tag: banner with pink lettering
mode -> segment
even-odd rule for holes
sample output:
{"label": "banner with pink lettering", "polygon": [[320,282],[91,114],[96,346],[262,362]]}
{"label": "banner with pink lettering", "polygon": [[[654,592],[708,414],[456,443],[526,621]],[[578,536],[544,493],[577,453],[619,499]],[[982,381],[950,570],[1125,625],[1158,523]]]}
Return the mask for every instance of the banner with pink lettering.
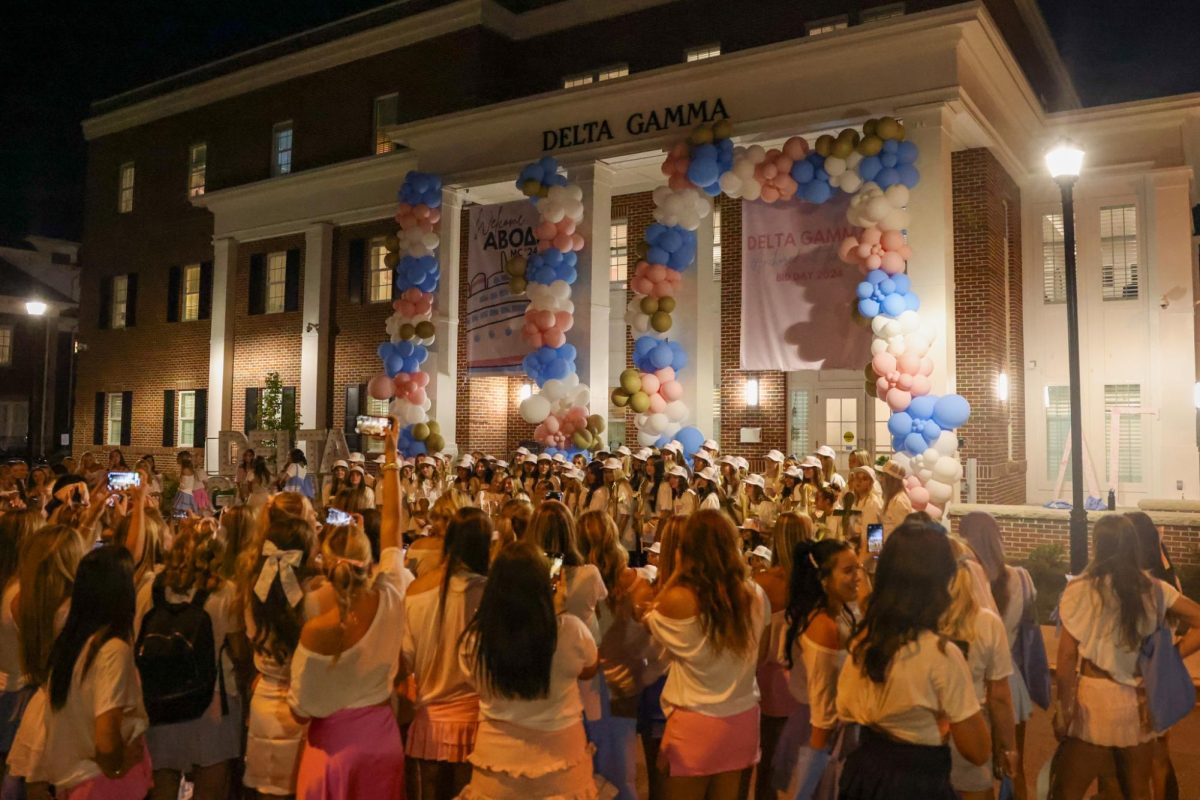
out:
{"label": "banner with pink lettering", "polygon": [[872,333],[869,327],[855,324],[856,286],[863,279],[858,267],[841,262],[837,252],[843,239],[858,232],[845,221],[851,195],[841,193],[821,205],[795,200],[770,204],[750,200],[742,202],[742,301],[740,362],[743,370],[775,370],[862,369],[864,352],[870,352]]}
{"label": "banner with pink lettering", "polygon": [[466,321],[468,374],[475,376],[523,373],[522,360],[529,348],[520,336],[529,299],[524,295],[513,295],[508,288],[509,276],[505,271],[505,264],[515,255],[529,255],[535,251],[537,243],[533,228],[540,222],[537,207],[526,199],[500,204],[471,207],[469,218],[467,313]]}

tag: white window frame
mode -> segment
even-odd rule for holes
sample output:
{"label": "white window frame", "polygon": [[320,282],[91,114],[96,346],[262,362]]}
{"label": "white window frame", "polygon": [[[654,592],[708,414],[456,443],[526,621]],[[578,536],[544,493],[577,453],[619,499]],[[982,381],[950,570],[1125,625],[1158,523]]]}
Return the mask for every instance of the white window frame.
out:
{"label": "white window frame", "polygon": [[118,213],[131,213],[134,205],[134,188],[136,175],[135,164],[132,160],[121,164],[119,170]]}
{"label": "white window frame", "polygon": [[398,117],[398,92],[376,97],[373,104],[373,125],[374,137],[373,150],[374,154],[382,154],[392,152],[396,145],[385,135],[386,128],[396,124]]}
{"label": "white window frame", "polygon": [[627,63],[620,63],[607,66],[585,73],[579,73],[563,77],[563,89],[569,89],[629,76],[629,67]]}
{"label": "white window frame", "polygon": [[123,274],[112,277],[111,290],[110,329],[125,329],[127,322],[128,300],[128,275]]}
{"label": "white window frame", "polygon": [[[1057,477],[1065,443],[1070,437],[1070,390],[1068,384],[1048,385],[1043,387],[1043,408],[1045,420],[1046,472],[1047,480],[1054,481]],[[1060,437],[1052,436],[1050,428],[1052,421],[1067,428]],[[1069,484],[1072,479],[1071,461],[1069,461],[1065,473],[1065,482]],[[1051,396],[1052,392],[1056,395],[1054,403],[1055,414],[1051,414]],[[1075,446],[1071,450],[1071,459],[1075,457]]]}
{"label": "white window frame", "polygon": [[8,366],[12,365],[14,328],[10,325],[0,325],[0,366]]}
{"label": "white window frame", "polygon": [[688,63],[705,60],[721,56],[721,47],[719,43],[712,43],[691,48],[685,50],[685,62]]}
{"label": "white window frame", "polygon": [[[379,400],[368,395],[365,406],[365,414],[373,416],[387,416],[391,414],[389,400]],[[369,436],[363,438],[364,452],[368,454],[384,453],[384,438]]]}
{"label": "white window frame", "polygon": [[628,279],[629,249],[628,244],[628,219],[624,217],[610,219],[610,284],[625,286]]}
{"label": "white window frame", "polygon": [[105,397],[106,404],[104,441],[107,446],[121,446],[121,433],[123,422],[123,396],[121,392],[107,393]]}
{"label": "white window frame", "polygon": [[279,176],[291,173],[293,165],[294,141],[294,128],[292,119],[274,124],[272,134],[272,149],[271,172],[272,176]]}
{"label": "white window frame", "polygon": [[204,194],[206,189],[207,148],[207,142],[198,142],[189,146],[188,197],[196,197]]}
{"label": "white window frame", "polygon": [[195,411],[195,390],[185,390],[177,392],[176,437],[178,447],[188,448],[195,447],[195,424],[196,420]]}
{"label": "white window frame", "polygon": [[387,266],[386,260],[387,252],[384,237],[371,238],[369,243],[368,282],[368,298],[370,303],[387,302],[392,301],[393,273],[392,268]]}
{"label": "white window frame", "polygon": [[861,22],[864,24],[902,16],[905,14],[905,5],[902,1],[898,3],[893,3],[863,10],[860,15]]}
{"label": "white window frame", "polygon": [[718,205],[714,205],[712,213],[713,241],[713,247],[712,256],[714,281],[720,282],[722,275],[722,259],[723,253],[722,249],[721,228],[721,210]]}
{"label": "white window frame", "polygon": [[[1142,414],[1130,413],[1121,413],[1119,419],[1121,445],[1118,455],[1118,481],[1119,485],[1142,484],[1146,479],[1143,456],[1147,443]],[[1123,384],[1105,384],[1103,388],[1105,412],[1104,422],[1105,432],[1105,476],[1110,485],[1114,478],[1110,473],[1112,444],[1111,435],[1112,408],[1142,408],[1142,385],[1134,383]]]}
{"label": "white window frame", "polygon": [[1066,302],[1065,258],[1065,243],[1062,237],[1063,219],[1061,212],[1040,214],[1041,240],[1042,279],[1043,303],[1047,305],[1062,304]]}
{"label": "white window frame", "polygon": [[[1099,242],[1101,278],[1101,296],[1104,301],[1136,300],[1140,296],[1141,272],[1138,229],[1138,208],[1134,201],[1109,205],[1102,205],[1099,210],[1100,237]],[[1109,236],[1103,236],[1106,212],[1111,215]],[[1120,214],[1120,235],[1115,234],[1117,224],[1116,213]],[[1118,264],[1118,251],[1122,263]]]}
{"label": "white window frame", "polygon": [[264,299],[264,313],[281,313],[286,309],[287,251],[268,252],[265,274]]}
{"label": "white window frame", "polygon": [[822,35],[845,29],[849,27],[848,15],[843,14],[816,20],[806,24],[806,32],[808,36],[813,36]]}
{"label": "white window frame", "polygon": [[181,285],[182,283],[180,317],[181,321],[194,321],[199,319],[199,314],[201,283],[201,268],[199,264],[191,264],[183,267]]}

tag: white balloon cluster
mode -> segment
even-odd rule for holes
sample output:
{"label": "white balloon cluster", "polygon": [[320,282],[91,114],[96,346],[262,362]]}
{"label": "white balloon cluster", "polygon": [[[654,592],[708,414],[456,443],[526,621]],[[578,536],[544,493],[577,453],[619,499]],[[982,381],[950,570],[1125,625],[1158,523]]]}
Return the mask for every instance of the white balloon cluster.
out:
{"label": "white balloon cluster", "polygon": [[910,354],[919,358],[926,356],[936,337],[936,329],[932,323],[922,320],[917,311],[907,310],[895,319],[881,315],[874,317],[871,321],[874,337],[871,347],[872,356],[885,352],[897,357]]}
{"label": "white balloon cluster", "polygon": [[762,185],[755,177],[755,168],[766,160],[766,151],[761,145],[752,145],[748,147],[735,147],[734,152],[733,165],[730,171],[721,176],[719,183],[724,194],[732,198],[741,198],[753,201],[761,196]]}
{"label": "white balloon cluster", "polygon": [[661,186],[654,190],[652,197],[655,205],[654,217],[657,222],[669,226],[677,226],[693,231],[698,229],[701,220],[707,217],[711,213],[712,205],[708,197],[698,189],[692,188],[674,190],[666,186]]}
{"label": "white balloon cluster", "polygon": [[555,379],[547,380],[538,393],[531,396],[522,402],[519,409],[523,419],[530,424],[539,424],[552,414],[565,414],[574,406],[587,407],[590,403],[590,388],[585,384],[581,383],[577,374],[572,373],[562,380]]}
{"label": "white balloon cluster", "polygon": [[418,257],[432,255],[440,243],[440,236],[435,232],[428,232],[419,227],[407,229],[400,229],[396,235],[399,244],[398,251],[400,256],[407,255]]}
{"label": "white balloon cluster", "polygon": [[530,283],[527,288],[527,295],[530,300],[529,306],[535,309],[553,312],[561,312],[574,313],[574,305],[571,300],[572,288],[566,281],[557,280],[550,284]]}
{"label": "white balloon cluster", "polygon": [[583,195],[582,188],[575,184],[570,184],[563,186],[552,186],[548,189],[546,197],[540,198],[537,202],[537,209],[542,219],[552,223],[557,224],[564,219],[570,219],[577,223],[582,221],[584,214]]}
{"label": "white balloon cluster", "polygon": [[[950,431],[943,431],[934,444],[919,455],[911,457],[903,453],[894,453],[892,459],[908,469],[910,475],[915,476],[928,494],[928,502],[941,507],[952,499],[955,485],[962,477],[962,469],[958,454],[958,439],[956,434]],[[917,489],[909,489],[910,496]]]}
{"label": "white balloon cluster", "polygon": [[862,185],[852,198],[846,215],[851,224],[865,228],[877,225],[882,231],[895,230],[902,230],[908,227],[910,219],[907,209],[909,201],[909,190],[903,184],[894,184],[885,191],[872,181]]}
{"label": "white balloon cluster", "polygon": [[825,158],[823,167],[829,178],[829,182],[832,186],[850,194],[857,192],[863,184],[857,168],[863,157],[858,151],[854,150],[845,158],[830,155]]}

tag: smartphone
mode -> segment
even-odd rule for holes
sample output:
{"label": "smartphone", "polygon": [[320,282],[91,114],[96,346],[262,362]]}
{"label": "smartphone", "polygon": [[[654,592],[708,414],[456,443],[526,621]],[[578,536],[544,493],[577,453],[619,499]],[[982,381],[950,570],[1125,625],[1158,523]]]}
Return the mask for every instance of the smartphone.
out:
{"label": "smartphone", "polygon": [[140,474],[136,472],[114,472],[109,473],[107,485],[110,491],[120,491],[135,487],[140,485]]}
{"label": "smartphone", "polygon": [[172,515],[174,519],[180,520],[188,517],[188,511],[185,509],[175,511]]}
{"label": "smartphone", "polygon": [[374,437],[383,437],[390,425],[390,421],[388,417],[378,416],[360,415],[357,417],[356,430],[357,433]]}
{"label": "smartphone", "polygon": [[335,508],[329,508],[324,524],[338,526],[353,524],[353,518],[351,514]]}
{"label": "smartphone", "polygon": [[883,542],[883,528],[882,524],[877,523],[867,525],[867,538],[868,554],[876,555],[882,550]]}
{"label": "smartphone", "polygon": [[561,502],[563,499],[563,493],[560,491],[551,490],[546,492],[544,496],[544,500],[552,500]]}
{"label": "smartphone", "polygon": [[562,554],[548,554],[550,561],[550,578],[552,587],[557,588],[558,582],[560,578],[563,564],[563,558]]}

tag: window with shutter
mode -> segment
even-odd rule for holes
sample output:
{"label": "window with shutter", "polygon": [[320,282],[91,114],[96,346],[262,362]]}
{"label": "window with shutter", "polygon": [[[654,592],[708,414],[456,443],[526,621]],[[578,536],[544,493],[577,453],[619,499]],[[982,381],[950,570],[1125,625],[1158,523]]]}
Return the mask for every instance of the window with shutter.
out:
{"label": "window with shutter", "polygon": [[[1119,417],[1117,437],[1118,482],[1123,483],[1140,483],[1143,479],[1143,448],[1142,415],[1133,413],[1120,413]],[[1134,384],[1105,385],[1105,467],[1107,478],[1111,481],[1111,465],[1114,444],[1111,421],[1114,407],[1126,410],[1141,409],[1140,385]]]}
{"label": "window with shutter", "polygon": [[[1047,479],[1052,480],[1056,479],[1066,444],[1070,436],[1070,394],[1068,386],[1046,386],[1044,390],[1043,400],[1046,414],[1046,463]],[[1067,484],[1071,482],[1071,465],[1069,461],[1065,472]],[[1072,459],[1075,453],[1072,449]]]}
{"label": "window with shutter", "polygon": [[119,446],[121,442],[121,436],[123,424],[123,397],[121,393],[108,393],[106,399],[105,434],[103,444],[111,446]]}
{"label": "window with shutter", "polygon": [[194,397],[194,409],[195,413],[194,432],[194,447],[205,447],[207,435],[207,389],[193,389]]}
{"label": "window with shutter", "polygon": [[1046,304],[1062,303],[1066,302],[1065,259],[1065,250],[1062,214],[1042,214],[1043,297]]}
{"label": "window with shutter", "polygon": [[174,447],[176,438],[175,422],[176,418],[176,392],[173,390],[164,390],[163,395],[163,432],[162,443],[163,447]]}
{"label": "window with shutter", "polygon": [[267,257],[267,266],[265,296],[265,313],[278,313],[284,311],[285,305],[287,274],[287,252],[280,251],[270,253]]}
{"label": "window with shutter", "polygon": [[248,297],[248,312],[251,316],[265,313],[266,309],[267,253],[255,253],[250,256],[249,286]]}
{"label": "window with shutter", "polygon": [[1115,300],[1137,299],[1139,292],[1139,267],[1136,205],[1123,205],[1114,207],[1102,207],[1100,211],[1100,237],[1102,298],[1106,301]]}
{"label": "window with shutter", "polygon": [[182,281],[182,267],[173,264],[168,271],[167,308],[167,322],[177,322],[180,318],[180,301]]}
{"label": "window with shutter", "polygon": [[259,420],[259,400],[260,390],[256,387],[249,387],[245,390],[244,413],[244,432],[248,433],[258,428]]}
{"label": "window with shutter", "polygon": [[194,390],[178,392],[178,446],[190,448],[197,446],[195,438],[196,416],[196,399]]}
{"label": "window with shutter", "polygon": [[182,320],[187,321],[194,321],[200,319],[201,281],[201,267],[198,263],[185,266],[182,271]]}
{"label": "window with shutter", "polygon": [[387,262],[387,250],[382,236],[370,240],[369,259],[369,270],[370,302],[391,302],[393,287],[393,271]]}

